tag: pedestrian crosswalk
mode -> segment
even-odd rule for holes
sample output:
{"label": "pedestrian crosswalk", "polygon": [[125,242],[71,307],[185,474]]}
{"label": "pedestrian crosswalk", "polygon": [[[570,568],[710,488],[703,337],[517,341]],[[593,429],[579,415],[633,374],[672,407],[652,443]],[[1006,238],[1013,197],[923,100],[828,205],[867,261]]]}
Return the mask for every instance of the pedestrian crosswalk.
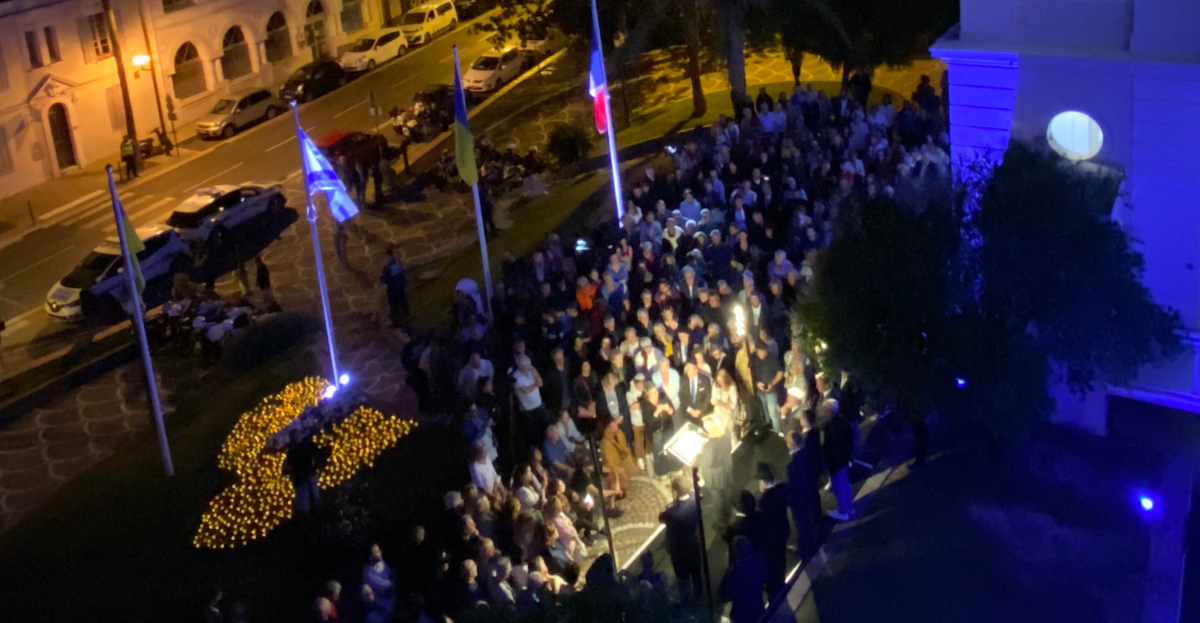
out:
{"label": "pedestrian crosswalk", "polygon": [[[137,227],[159,223],[164,223],[176,204],[178,199],[170,196],[164,197],[132,191],[119,193],[118,196],[131,222]],[[62,220],[61,224],[70,227],[100,231],[108,234],[115,233],[116,227],[109,196],[103,195],[83,204],[72,211],[69,217]]]}

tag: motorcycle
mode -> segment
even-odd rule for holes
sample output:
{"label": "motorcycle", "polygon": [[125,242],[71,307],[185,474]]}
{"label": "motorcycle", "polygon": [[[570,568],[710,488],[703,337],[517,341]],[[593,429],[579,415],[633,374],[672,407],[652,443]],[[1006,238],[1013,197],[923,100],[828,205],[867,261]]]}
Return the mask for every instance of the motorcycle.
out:
{"label": "motorcycle", "polygon": [[[143,159],[149,158],[156,155],[170,155],[174,147],[172,142],[162,128],[156,128],[152,131],[155,136],[139,140],[139,150]],[[156,146],[154,142],[156,138],[158,142]]]}

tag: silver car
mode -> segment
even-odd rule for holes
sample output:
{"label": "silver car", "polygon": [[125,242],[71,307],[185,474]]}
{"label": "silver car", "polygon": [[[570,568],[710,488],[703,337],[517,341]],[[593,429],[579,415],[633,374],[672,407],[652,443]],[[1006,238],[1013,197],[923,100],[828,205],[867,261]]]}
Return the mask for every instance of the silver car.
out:
{"label": "silver car", "polygon": [[264,88],[243,94],[219,100],[210,113],[197,120],[197,133],[203,138],[230,138],[242,129],[281,114],[287,110],[287,105]]}

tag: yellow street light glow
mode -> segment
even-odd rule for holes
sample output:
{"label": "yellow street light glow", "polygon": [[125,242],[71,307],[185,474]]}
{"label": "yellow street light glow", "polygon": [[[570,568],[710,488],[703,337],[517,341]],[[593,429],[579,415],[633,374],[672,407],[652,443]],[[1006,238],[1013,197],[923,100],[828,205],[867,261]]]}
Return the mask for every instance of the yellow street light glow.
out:
{"label": "yellow street light glow", "polygon": [[148,55],[136,55],[132,57],[131,61],[135,66],[140,68],[144,67],[149,64],[151,60]]}

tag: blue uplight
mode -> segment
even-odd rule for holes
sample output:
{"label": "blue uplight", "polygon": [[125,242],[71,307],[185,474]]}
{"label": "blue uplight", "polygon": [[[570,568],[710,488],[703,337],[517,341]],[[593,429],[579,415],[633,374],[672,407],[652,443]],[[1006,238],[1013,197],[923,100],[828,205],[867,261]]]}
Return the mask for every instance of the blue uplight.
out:
{"label": "blue uplight", "polygon": [[963,389],[967,386],[967,381],[962,378],[956,378],[955,380],[957,389]]}
{"label": "blue uplight", "polygon": [[1143,495],[1139,497],[1139,504],[1142,510],[1146,512],[1150,512],[1154,510],[1155,506],[1155,501],[1151,496]]}
{"label": "blue uplight", "polygon": [[350,380],[350,376],[344,373],[339,376],[338,382],[340,386],[345,386],[349,384]]}
{"label": "blue uplight", "polygon": [[323,398],[327,400],[332,398],[337,392],[338,386],[334,385],[329,385],[324,389],[322,394]]}

